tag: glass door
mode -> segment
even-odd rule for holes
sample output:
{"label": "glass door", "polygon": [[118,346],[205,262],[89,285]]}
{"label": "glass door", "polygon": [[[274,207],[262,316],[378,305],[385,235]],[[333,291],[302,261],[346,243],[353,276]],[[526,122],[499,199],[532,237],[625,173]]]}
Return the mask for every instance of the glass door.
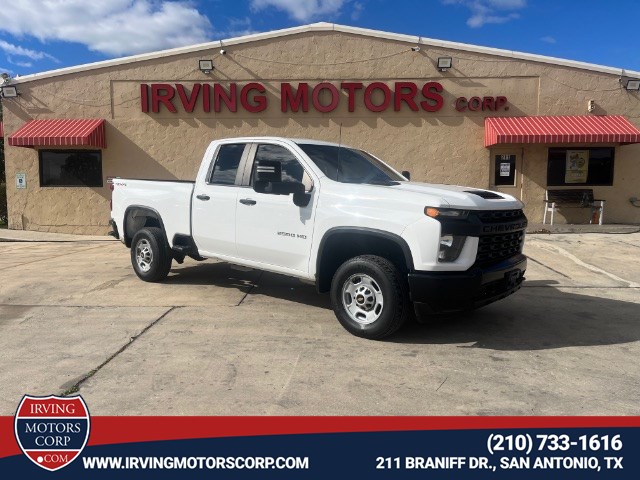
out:
{"label": "glass door", "polygon": [[505,193],[521,199],[522,156],[522,149],[491,149],[490,189]]}

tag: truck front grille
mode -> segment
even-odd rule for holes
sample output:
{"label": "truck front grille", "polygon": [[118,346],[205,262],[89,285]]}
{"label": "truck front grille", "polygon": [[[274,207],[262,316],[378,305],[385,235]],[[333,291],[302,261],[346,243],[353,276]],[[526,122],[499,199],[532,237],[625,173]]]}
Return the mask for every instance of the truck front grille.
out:
{"label": "truck front grille", "polygon": [[516,220],[524,216],[523,209],[519,209],[515,210],[498,210],[480,211],[476,214],[483,223],[492,223],[509,221]]}
{"label": "truck front grille", "polygon": [[482,263],[493,262],[508,258],[522,252],[524,240],[524,231],[516,231],[516,232],[479,236],[479,242],[476,263]]}

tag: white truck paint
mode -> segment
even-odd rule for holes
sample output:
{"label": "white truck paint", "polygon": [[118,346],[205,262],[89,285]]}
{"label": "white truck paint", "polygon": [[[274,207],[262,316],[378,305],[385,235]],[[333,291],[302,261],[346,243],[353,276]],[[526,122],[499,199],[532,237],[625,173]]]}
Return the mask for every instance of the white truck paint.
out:
{"label": "white truck paint", "polygon": [[[168,272],[172,258],[181,262],[185,255],[198,259],[212,257],[236,264],[316,281],[320,291],[331,290],[334,309],[343,326],[356,335],[378,339],[393,332],[406,318],[410,299],[419,311],[439,312],[473,308],[507,296],[519,288],[527,264],[521,252],[526,224],[521,202],[509,195],[466,187],[412,182],[377,158],[356,149],[324,142],[270,137],[245,137],[212,141],[206,152],[194,182],[151,181],[116,178],[113,183],[112,220],[115,235],[132,248],[132,262],[137,274],[144,280],[160,280],[151,259],[156,234],[158,243],[167,245],[170,258],[161,265]],[[347,283],[335,285],[335,277],[351,272],[370,272]],[[144,229],[147,237],[142,249],[135,245],[136,235]],[[154,274],[140,270],[140,259]],[[164,255],[160,244],[154,258]],[[355,257],[357,265],[346,264]]]}

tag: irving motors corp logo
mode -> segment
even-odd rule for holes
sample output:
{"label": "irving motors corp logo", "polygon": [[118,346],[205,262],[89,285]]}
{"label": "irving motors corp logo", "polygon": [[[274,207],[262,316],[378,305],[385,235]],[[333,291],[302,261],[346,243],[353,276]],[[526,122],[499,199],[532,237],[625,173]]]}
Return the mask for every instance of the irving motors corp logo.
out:
{"label": "irving motors corp logo", "polygon": [[36,397],[25,395],[18,407],[14,422],[14,430],[16,439],[24,454],[37,465],[49,471],[56,471],[67,465],[77,458],[87,443],[90,429],[90,418],[87,406],[81,396],[69,397],[50,396],[46,397]]}

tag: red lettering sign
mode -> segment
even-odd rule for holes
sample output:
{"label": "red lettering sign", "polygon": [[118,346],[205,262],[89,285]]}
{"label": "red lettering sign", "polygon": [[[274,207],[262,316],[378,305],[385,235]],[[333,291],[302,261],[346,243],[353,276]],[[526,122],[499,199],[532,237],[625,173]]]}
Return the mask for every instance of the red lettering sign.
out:
{"label": "red lettering sign", "polygon": [[299,83],[298,88],[294,94],[293,89],[290,83],[283,83],[281,86],[281,111],[284,113],[290,109],[294,112],[298,112],[301,106],[303,112],[308,112],[309,105],[308,102],[308,83]]}
{"label": "red lettering sign", "polygon": [[455,109],[460,112],[471,111],[493,111],[508,110],[507,101],[507,97],[502,96],[494,97],[486,96],[482,98],[475,96],[469,99],[462,97],[457,98],[455,104]]}
{"label": "red lettering sign", "polygon": [[359,82],[342,82],[341,85],[341,89],[346,90],[348,97],[348,112],[355,112],[355,101],[356,91],[363,88],[363,83]]}
{"label": "red lettering sign", "polygon": [[160,102],[171,112],[176,114],[177,110],[173,104],[172,101],[175,95],[175,88],[168,84],[151,84],[151,108],[153,113],[158,113],[160,110]]}
{"label": "red lettering sign", "polygon": [[[319,113],[330,113],[338,108],[345,92],[347,99],[347,111],[353,114],[359,106],[371,112],[380,113],[388,110],[393,102],[393,111],[398,112],[408,108],[412,111],[438,112],[444,105],[443,86],[438,82],[426,82],[421,87],[414,82],[404,81],[394,82],[392,86],[386,83],[378,81],[367,84],[360,82],[342,82],[339,87],[330,82],[321,82],[312,87],[306,82],[295,83],[283,82],[280,87],[280,112],[309,112],[310,108]],[[189,87],[179,83],[140,84],[140,108],[143,113],[160,113],[163,108],[172,113],[177,113],[179,106],[184,112],[193,113],[200,106],[205,113],[220,112],[224,109],[236,114],[239,107],[248,112],[257,113],[267,110],[269,102],[265,86],[257,82],[251,82],[241,86],[234,82],[226,83],[195,83]],[[458,112],[471,112],[508,110],[508,102],[505,96],[475,96],[468,98],[463,96],[456,99],[454,106]]]}
{"label": "red lettering sign", "polygon": [[141,84],[141,108],[142,112],[147,113],[148,113],[149,110],[149,106],[148,93],[149,88],[147,84]]}
{"label": "red lettering sign", "polygon": [[[391,99],[391,92],[388,86],[381,82],[374,82],[367,86],[364,93],[364,103],[367,109],[373,112],[381,112],[387,109],[390,103]],[[379,105],[375,105],[372,100],[373,95],[375,90],[381,91],[383,95],[383,101]]]}
{"label": "red lettering sign", "polygon": [[439,110],[442,108],[444,101],[443,97],[439,94],[444,90],[441,84],[437,82],[428,82],[423,86],[422,91],[423,96],[428,100],[420,102],[422,109],[429,112],[434,112]]}
{"label": "red lettering sign", "polygon": [[194,109],[200,92],[201,84],[195,83],[190,95],[187,96],[186,90],[182,84],[177,84],[176,88],[183,107],[185,111],[191,113]]}
{"label": "red lettering sign", "polygon": [[[417,94],[418,89],[415,83],[411,82],[395,82],[394,109],[396,111],[400,111],[402,106],[402,102],[404,102],[408,105],[410,109],[414,111],[418,111],[419,109],[414,99]],[[409,91],[405,92],[407,88]]]}
{"label": "red lettering sign", "polygon": [[264,94],[266,90],[264,86],[259,83],[253,82],[244,86],[241,91],[240,98],[241,104],[246,111],[256,113],[263,111],[267,108],[267,99],[265,95],[255,95],[257,94],[250,95],[254,90],[262,94]]}
{"label": "red lettering sign", "polygon": [[214,112],[221,112],[221,102],[223,102],[230,112],[237,112],[237,86],[235,83],[231,83],[227,92],[222,85],[218,84],[214,84],[213,92],[214,96]]}
{"label": "red lettering sign", "polygon": [[[333,111],[339,105],[340,95],[336,87],[332,83],[324,82],[319,84],[313,89],[312,94],[312,100],[314,108],[319,112],[323,113],[327,113]],[[327,105],[323,105],[320,101],[319,97],[323,90],[328,91],[331,96],[331,100]]]}

